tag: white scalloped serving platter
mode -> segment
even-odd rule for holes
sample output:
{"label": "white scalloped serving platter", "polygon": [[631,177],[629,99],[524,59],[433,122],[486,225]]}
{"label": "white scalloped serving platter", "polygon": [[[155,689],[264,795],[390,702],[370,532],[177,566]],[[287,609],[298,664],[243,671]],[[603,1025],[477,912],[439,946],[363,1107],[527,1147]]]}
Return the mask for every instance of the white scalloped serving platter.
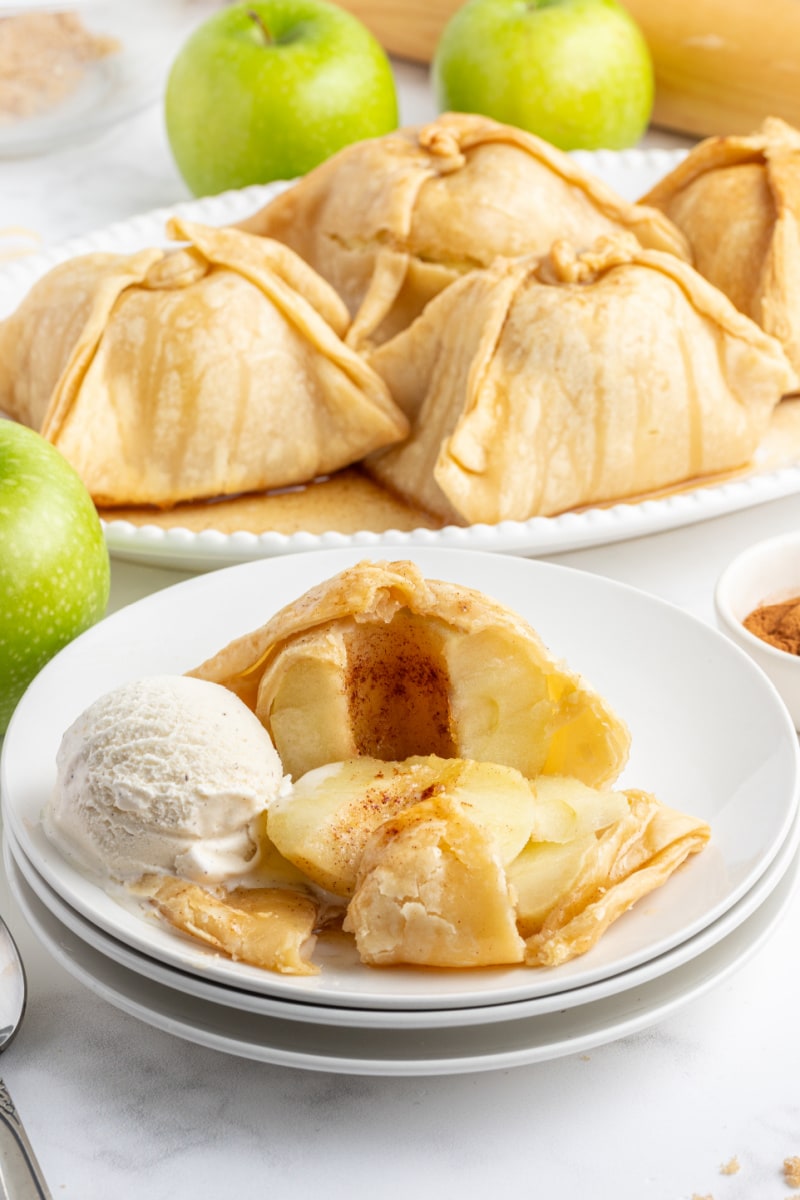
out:
{"label": "white scalloped serving platter", "polygon": [[[201,570],[278,555],[313,550],[383,545],[442,547],[546,555],[624,540],[691,524],[792,494],[800,490],[800,464],[795,464],[659,498],[526,520],[428,530],[342,533],[334,529],[323,533],[227,532],[211,529],[199,532],[112,520],[103,522],[109,552],[120,558],[166,566]],[[74,256],[100,250],[124,253],[167,242],[164,223],[175,213],[211,224],[230,224],[251,213],[290,184],[279,183],[251,187],[148,212],[8,265],[0,271],[0,319],[12,312],[36,280],[57,264]],[[628,199],[636,199],[677,164],[686,151],[653,148],[622,151],[576,152],[575,158]]]}

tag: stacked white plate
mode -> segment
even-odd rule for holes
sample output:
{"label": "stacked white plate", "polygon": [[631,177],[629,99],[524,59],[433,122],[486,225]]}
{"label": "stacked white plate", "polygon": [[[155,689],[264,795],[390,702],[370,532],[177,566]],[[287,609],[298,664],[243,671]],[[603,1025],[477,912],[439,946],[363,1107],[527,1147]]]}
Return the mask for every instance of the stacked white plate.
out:
{"label": "stacked white plate", "polygon": [[[21,701],[5,739],[1,769],[6,867],[13,892],[38,937],[70,973],[113,1004],[163,1030],[230,1053],[295,1067],[361,1074],[435,1074],[503,1068],[579,1052],[651,1025],[726,978],[762,945],[781,917],[798,879],[798,743],[791,721],[773,686],[731,642],[697,619],[648,595],[594,575],[536,561],[439,547],[404,549],[427,576],[448,579],[489,593],[527,618],[554,652],[601,691],[631,727],[632,753],[619,785],[649,789],[667,804],[710,821],[712,843],[618,921],[591,952],[558,968],[461,971],[364,967],[346,943],[321,948],[318,977],[282,976],[230,961],[115,899],[61,858],[42,833],[40,813],[55,779],[55,754],[64,730],[98,695],[135,676],[188,670],[313,586],[364,556],[358,549],[322,551],[243,564],[192,579],[123,609],[73,642],[42,671]],[[397,548],[369,546],[370,558],[395,558]]]}

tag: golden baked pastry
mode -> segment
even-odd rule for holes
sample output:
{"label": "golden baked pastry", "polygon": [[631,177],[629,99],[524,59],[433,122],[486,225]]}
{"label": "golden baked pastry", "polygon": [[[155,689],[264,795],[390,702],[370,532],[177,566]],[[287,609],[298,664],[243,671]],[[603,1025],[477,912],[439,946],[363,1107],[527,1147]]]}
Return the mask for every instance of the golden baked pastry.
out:
{"label": "golden baked pastry", "polygon": [[316,586],[189,674],[225,685],[254,710],[269,732],[293,782],[271,801],[257,827],[262,851],[249,888],[207,889],[172,877],[150,878],[137,887],[172,925],[231,956],[273,970],[308,974],[314,934],[333,924],[352,936],[361,962],[373,966],[407,964],[440,969],[509,965],[555,966],[592,948],[611,924],[707,844],[711,831],[705,822],[668,808],[647,792],[611,788],[626,762],[630,734],[604,700],[551,654],[525,620],[480,591],[424,577],[412,562],[361,562]]}
{"label": "golden baked pastry", "polygon": [[355,892],[348,906],[343,928],[354,935],[361,960],[370,965],[410,964],[449,968],[465,968],[523,962],[526,947],[517,930],[513,894],[494,845],[447,792],[419,802],[379,827],[369,839],[361,858]]}
{"label": "golden baked pastry", "polygon": [[405,436],[407,422],[378,376],[341,340],[349,321],[346,309],[327,283],[286,246],[231,229],[220,230],[174,219],[168,225],[170,235],[189,244],[171,251],[151,248],[130,256],[93,254],[61,264],[37,283],[15,313],[0,325],[0,410],[40,431],[75,467],[95,500],[101,505],[144,504],[167,507],[183,501],[300,484],[360,459],[366,452]]}
{"label": "golden baked pastry", "polygon": [[663,884],[689,856],[702,850],[710,838],[710,828],[704,821],[673,810],[648,793],[634,790],[622,793],[628,809],[616,820],[581,833],[568,842],[531,843],[507,869],[508,878],[517,896],[517,918],[520,931],[526,940],[525,962],[532,966],[556,966],[594,947],[607,928],[641,898]]}
{"label": "golden baked pastry", "polygon": [[424,578],[413,562],[361,562],[313,588],[252,633],[238,639],[189,674],[221,683],[245,700],[270,733],[286,771],[296,779],[315,767],[364,755],[395,762],[414,755],[472,759],[513,767],[529,779],[543,773],[571,775],[597,787],[613,781],[624,767],[629,747],[629,731],[602,697],[568,667],[554,659],[536,632],[519,616],[482,593],[459,585]]}
{"label": "golden baked pastry", "polygon": [[150,876],[139,887],[139,895],[149,891],[151,901],[161,916],[176,928],[239,961],[282,973],[300,975],[317,974],[319,969],[309,959],[315,944],[314,931],[320,907],[312,897],[299,891],[281,888],[239,888],[217,894],[196,884],[171,876],[162,877]]}
{"label": "golden baked pastry", "polygon": [[782,343],[796,370],[800,374],[800,131],[772,116],[751,136],[710,137],[694,147],[683,161],[642,198],[642,203],[661,209],[683,230],[691,246],[696,269],[726,294],[737,307]]}
{"label": "golden baked pastry", "polygon": [[286,242],[329,281],[344,299],[355,319],[347,340],[354,345],[382,341],[409,324],[431,298],[470,269],[488,266],[496,257],[546,252],[556,237],[568,237],[579,246],[590,245],[598,236],[623,229],[633,232],[644,245],[687,257],[684,237],[661,212],[628,203],[568,155],[531,134],[477,115],[449,113],[422,127],[408,128],[346,147],[240,225],[244,229]]}
{"label": "golden baked pastry", "polygon": [[782,395],[791,389],[796,377],[781,347],[688,264],[673,255],[642,248],[632,235],[619,234],[582,253],[560,240],[545,257],[499,260],[487,270],[471,272],[434,299],[411,327],[370,354],[370,360],[411,422],[411,434],[403,443],[370,456],[365,465],[378,481],[449,522],[465,524],[547,516],[590,504],[630,497],[748,464]]}
{"label": "golden baked pastry", "polygon": [[686,858],[704,848],[711,833],[706,823],[663,806],[652,795],[636,791],[618,793],[615,807],[591,797],[591,789],[579,788],[577,798],[573,779],[553,780],[576,805],[580,828],[568,841],[547,843],[533,841],[505,867],[495,841],[447,788],[410,806],[376,828],[364,846],[343,928],[354,934],[362,961],[375,965],[402,963],[441,967],[500,965],[522,961],[533,967],[556,966],[593,948],[607,929],[637,901],[665,883]]}

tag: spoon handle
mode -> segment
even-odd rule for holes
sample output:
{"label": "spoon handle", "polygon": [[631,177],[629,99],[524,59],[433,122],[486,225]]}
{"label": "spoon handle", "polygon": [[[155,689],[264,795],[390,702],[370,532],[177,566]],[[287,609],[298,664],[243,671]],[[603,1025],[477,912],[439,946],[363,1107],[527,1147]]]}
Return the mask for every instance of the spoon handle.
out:
{"label": "spoon handle", "polygon": [[45,1182],[17,1111],[5,1084],[0,1078],[0,1200],[53,1200]]}

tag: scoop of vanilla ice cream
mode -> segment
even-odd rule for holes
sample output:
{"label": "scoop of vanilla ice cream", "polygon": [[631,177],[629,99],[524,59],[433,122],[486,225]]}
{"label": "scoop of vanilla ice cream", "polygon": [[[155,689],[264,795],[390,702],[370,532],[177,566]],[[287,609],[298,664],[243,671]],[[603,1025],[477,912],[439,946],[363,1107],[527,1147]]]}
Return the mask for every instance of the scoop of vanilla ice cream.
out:
{"label": "scoop of vanilla ice cream", "polygon": [[260,849],[255,826],[271,800],[287,785],[278,755],[266,730],[238,697],[220,685],[191,677],[162,675],[144,678],[121,686],[93,702],[64,734],[57,756],[57,785],[43,816],[45,831],[61,852],[89,870],[122,882],[132,882],[149,872],[165,872],[198,882],[225,882],[256,867]]}

